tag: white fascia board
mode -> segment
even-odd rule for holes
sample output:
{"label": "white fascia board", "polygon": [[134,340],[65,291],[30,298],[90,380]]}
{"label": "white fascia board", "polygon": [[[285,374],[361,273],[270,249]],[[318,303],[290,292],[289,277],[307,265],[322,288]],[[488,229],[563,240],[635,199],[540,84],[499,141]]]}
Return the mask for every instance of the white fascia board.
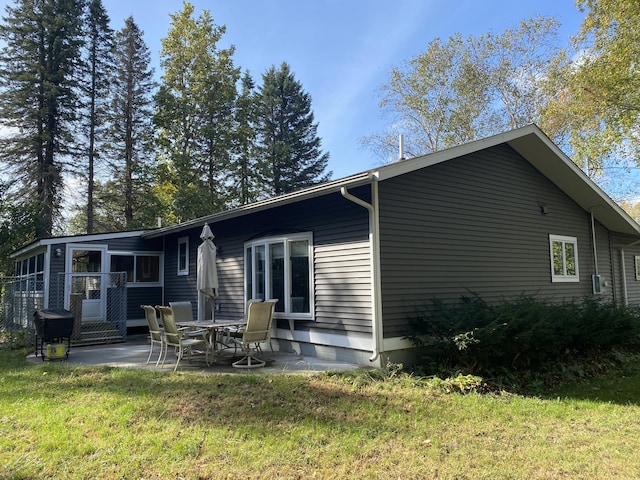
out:
{"label": "white fascia board", "polygon": [[10,258],[14,258],[25,254],[46,246],[57,244],[81,242],[83,243],[133,237],[140,237],[148,231],[146,230],[141,230],[139,231],[134,231],[118,232],[95,234],[71,235],[67,236],[55,237],[37,240],[26,246],[10,254]]}
{"label": "white fascia board", "polygon": [[467,155],[502,144],[507,144],[586,211],[593,212],[595,219],[610,230],[635,236],[640,235],[640,225],[634,220],[594,182],[535,125],[530,125],[514,130],[436,152],[423,156],[397,162],[379,169],[377,173],[381,181]]}
{"label": "white fascia board", "polygon": [[271,198],[225,211],[178,224],[148,231],[143,238],[153,238],[196,227],[202,227],[205,223],[210,224],[286,205],[340,191],[343,186],[350,187],[365,185],[373,181],[373,171],[367,171],[340,179],[331,181],[291,193]]}
{"label": "white fascia board", "polygon": [[533,125],[530,125],[525,127],[453,147],[410,159],[404,160],[382,167],[378,171],[378,177],[381,181],[411,172],[440,163],[509,142],[514,139],[529,134],[539,132],[539,129]]}

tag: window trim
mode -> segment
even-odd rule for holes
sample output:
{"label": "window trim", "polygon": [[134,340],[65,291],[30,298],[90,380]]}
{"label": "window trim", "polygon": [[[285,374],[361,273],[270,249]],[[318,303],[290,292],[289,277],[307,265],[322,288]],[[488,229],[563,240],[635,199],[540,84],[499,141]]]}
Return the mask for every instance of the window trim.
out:
{"label": "window trim", "polygon": [[[549,234],[550,263],[551,273],[551,281],[554,283],[575,283],[580,281],[579,276],[579,268],[578,245],[577,237],[570,236]],[[569,275],[565,273],[560,275],[556,274],[554,268],[554,257],[553,244],[559,242],[563,244],[562,254],[563,258],[563,268],[566,273],[566,262],[564,245],[571,244],[574,246],[574,250],[575,274]]]}
{"label": "window trim", "polygon": [[[189,250],[189,237],[179,237],[177,245],[177,275],[182,276],[189,275],[189,265],[190,261]],[[183,244],[185,247],[185,264],[184,268],[180,268],[181,252],[181,247]]]}
{"label": "window trim", "polygon": [[[279,300],[284,301],[284,312],[275,312],[274,317],[281,318],[307,320],[313,320],[315,316],[314,281],[314,268],[313,253],[314,249],[312,232],[289,234],[270,237],[264,237],[245,242],[243,251],[244,263],[243,273],[244,281],[244,294],[245,306],[251,298],[248,294],[249,284],[252,288],[252,295],[257,289],[256,277],[255,258],[248,258],[250,248],[251,256],[255,255],[255,247],[263,245],[265,253],[264,288],[266,298],[274,298],[271,291],[270,272],[271,267],[269,246],[280,243],[284,244],[284,250],[285,258],[290,258],[290,243],[298,241],[308,241],[309,277],[308,281],[309,289],[309,313],[292,313],[291,274],[290,263],[286,262],[285,279],[286,298]],[[247,274],[247,265],[251,262],[251,280]]]}
{"label": "window trim", "polygon": [[640,280],[640,256],[636,255],[635,257],[634,255],[635,274],[635,278],[636,280]]}

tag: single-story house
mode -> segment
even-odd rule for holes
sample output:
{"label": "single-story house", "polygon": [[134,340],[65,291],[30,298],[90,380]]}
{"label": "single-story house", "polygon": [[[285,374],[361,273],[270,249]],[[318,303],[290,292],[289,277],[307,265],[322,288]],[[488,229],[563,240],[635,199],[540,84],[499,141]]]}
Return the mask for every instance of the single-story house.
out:
{"label": "single-story house", "polygon": [[[295,192],[175,225],[147,231],[42,240],[13,254],[19,266],[35,254],[43,254],[44,276],[52,281],[55,272],[73,273],[75,258],[86,252],[95,257],[96,267],[81,267],[94,270],[127,272],[127,314],[130,324],[143,319],[139,304],[192,300],[196,315],[224,320],[241,318],[248,298],[278,298],[273,344],[312,355],[377,366],[410,360],[415,351],[406,337],[410,318],[433,298],[452,301],[472,292],[491,302],[527,293],[553,302],[593,295],[622,304],[640,304],[640,226],[594,183],[534,125],[452,148],[399,162]],[[211,307],[196,290],[196,253],[204,223],[212,229],[218,251],[219,296]],[[140,269],[152,276],[140,277]]]}

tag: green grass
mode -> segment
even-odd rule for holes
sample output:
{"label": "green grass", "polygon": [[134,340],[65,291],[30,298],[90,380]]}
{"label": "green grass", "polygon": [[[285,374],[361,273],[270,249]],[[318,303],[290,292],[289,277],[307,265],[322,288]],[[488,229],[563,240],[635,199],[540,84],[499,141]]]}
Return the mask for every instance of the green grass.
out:
{"label": "green grass", "polygon": [[444,393],[443,384],[398,374],[377,378],[365,373],[301,375],[214,375],[105,368],[75,368],[61,363],[28,364],[15,352],[0,349],[0,479],[50,478],[83,479],[233,478],[338,479],[361,478],[384,479],[549,479],[640,478],[640,378],[638,374],[574,384],[540,398],[508,394]]}

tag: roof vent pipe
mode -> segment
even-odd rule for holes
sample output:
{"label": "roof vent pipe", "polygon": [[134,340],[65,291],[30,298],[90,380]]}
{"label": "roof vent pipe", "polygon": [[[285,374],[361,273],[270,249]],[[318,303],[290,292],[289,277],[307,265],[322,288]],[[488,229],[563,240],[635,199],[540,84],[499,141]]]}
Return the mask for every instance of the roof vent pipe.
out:
{"label": "roof vent pipe", "polygon": [[405,159],[404,154],[404,145],[403,136],[401,133],[399,136],[399,155],[398,160],[401,161]]}

